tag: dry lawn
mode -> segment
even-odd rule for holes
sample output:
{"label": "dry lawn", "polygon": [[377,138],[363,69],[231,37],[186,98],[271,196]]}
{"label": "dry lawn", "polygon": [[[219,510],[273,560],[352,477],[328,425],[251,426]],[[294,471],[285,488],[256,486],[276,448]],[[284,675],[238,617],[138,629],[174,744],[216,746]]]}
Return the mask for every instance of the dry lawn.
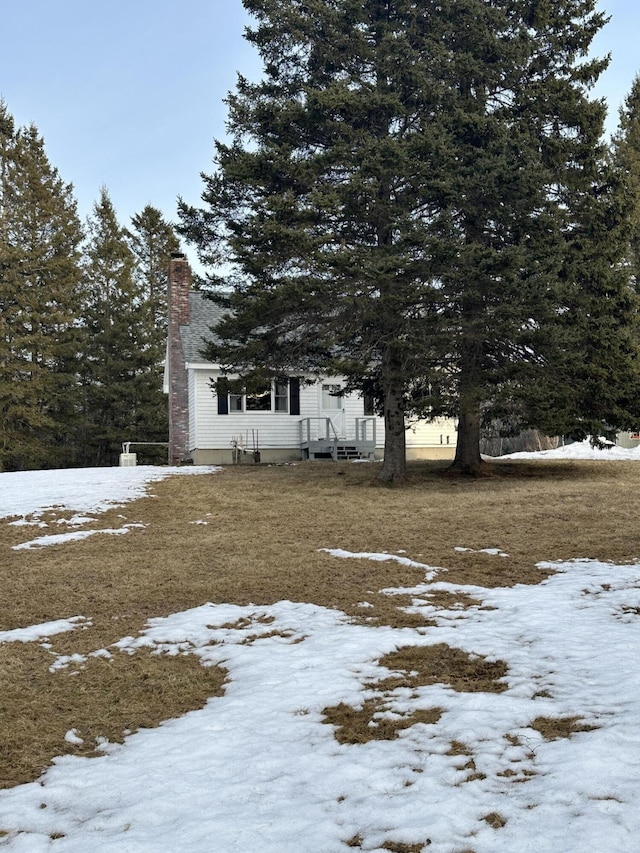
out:
{"label": "dry lawn", "polygon": [[[97,739],[121,740],[125,734],[197,708],[224,689],[225,672],[200,667],[194,657],[117,654],[111,661],[98,657],[52,673],[49,669],[55,655],[87,654],[140,631],[147,620],[210,602],[269,604],[282,599],[311,602],[392,625],[425,625],[421,617],[401,612],[407,600],[379,592],[386,587],[419,584],[425,573],[395,563],[337,559],[318,549],[338,547],[353,551],[404,551],[415,560],[448,569],[445,580],[490,586],[539,582],[544,575],[536,566],[537,561],[586,557],[623,562],[640,557],[636,497],[640,484],[640,466],[622,462],[495,463],[493,477],[476,481],[444,479],[439,463],[414,465],[406,488],[388,489],[375,484],[376,466],[323,463],[270,467],[241,466],[210,475],[175,477],[152,486],[153,495],[100,515],[93,527],[111,528],[138,521],[145,525],[124,536],[100,536],[36,550],[12,551],[11,546],[49,531],[0,523],[0,568],[3,597],[0,631],[82,614],[91,621],[85,628],[52,637],[50,650],[35,643],[0,644],[0,787],[36,779],[53,757],[63,753],[94,754]],[[444,681],[458,690],[502,690],[503,665],[470,658],[444,646],[429,651],[405,648],[379,663],[394,671],[392,682],[377,684],[374,698],[358,710],[342,706],[325,711],[339,738],[352,743],[367,737],[396,737],[399,729],[417,722],[436,722],[440,710],[425,708],[416,719],[385,721],[385,700],[392,688]],[[539,721],[547,737],[568,737],[579,728],[577,720]],[[474,599],[441,595],[433,598],[433,607],[467,607]],[[453,549],[458,546],[474,549],[501,547],[509,558]],[[74,727],[86,745],[67,744],[63,735]],[[357,604],[365,599],[375,606],[364,611]],[[72,516],[61,510],[54,518]]]}

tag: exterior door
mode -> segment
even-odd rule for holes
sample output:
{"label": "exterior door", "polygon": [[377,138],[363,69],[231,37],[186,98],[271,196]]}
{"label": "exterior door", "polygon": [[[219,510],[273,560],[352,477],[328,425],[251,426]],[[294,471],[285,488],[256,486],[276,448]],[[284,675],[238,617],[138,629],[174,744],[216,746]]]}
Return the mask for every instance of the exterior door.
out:
{"label": "exterior door", "polygon": [[[323,383],[321,387],[321,417],[330,419],[338,438],[345,438],[346,434],[344,399],[341,385],[330,383]],[[333,438],[335,433],[331,433],[328,437]]]}

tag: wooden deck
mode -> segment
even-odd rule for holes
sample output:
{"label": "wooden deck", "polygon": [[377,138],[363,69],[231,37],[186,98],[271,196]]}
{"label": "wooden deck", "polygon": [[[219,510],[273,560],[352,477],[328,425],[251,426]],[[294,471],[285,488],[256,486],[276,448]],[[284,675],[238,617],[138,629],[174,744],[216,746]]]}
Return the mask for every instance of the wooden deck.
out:
{"label": "wooden deck", "polygon": [[376,445],[376,422],[374,417],[356,418],[347,436],[339,436],[330,417],[323,418],[303,418],[299,423],[300,446],[303,458],[312,460],[317,459],[349,460],[373,458]]}

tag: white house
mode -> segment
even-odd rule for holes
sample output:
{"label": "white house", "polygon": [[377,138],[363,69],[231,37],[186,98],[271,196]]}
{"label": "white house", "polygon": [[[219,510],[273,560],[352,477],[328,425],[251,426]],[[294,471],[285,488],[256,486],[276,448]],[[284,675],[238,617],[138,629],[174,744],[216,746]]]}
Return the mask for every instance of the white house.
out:
{"label": "white house", "polygon": [[[173,465],[190,459],[196,464],[219,464],[246,459],[265,462],[276,462],[320,458],[381,458],[384,445],[384,420],[374,414],[369,400],[360,394],[341,392],[345,382],[339,377],[328,377],[310,384],[295,377],[287,377],[249,393],[221,373],[220,366],[206,360],[201,352],[211,337],[211,328],[220,320],[220,308],[200,292],[191,290],[191,271],[184,255],[176,253],[170,263],[169,288],[169,323],[164,388],[169,397],[169,460]],[[455,422],[449,419],[438,419],[431,422],[419,421],[409,426],[407,433],[407,458],[453,458],[456,439]]]}

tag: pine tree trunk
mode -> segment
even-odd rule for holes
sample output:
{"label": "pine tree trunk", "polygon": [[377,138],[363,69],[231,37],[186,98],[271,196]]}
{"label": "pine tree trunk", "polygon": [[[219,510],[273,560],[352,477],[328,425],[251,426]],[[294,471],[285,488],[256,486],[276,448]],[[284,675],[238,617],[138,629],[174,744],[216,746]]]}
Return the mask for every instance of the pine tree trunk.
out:
{"label": "pine tree trunk", "polygon": [[[455,458],[447,473],[453,476],[461,475],[479,477],[488,474],[487,467],[482,460],[480,452],[480,439],[481,425],[480,402],[482,398],[483,354],[483,304],[478,288],[471,290],[462,301],[461,316],[463,327],[468,330],[461,344],[459,367],[460,371],[458,379],[459,413],[458,433]],[[467,239],[481,239],[481,229],[474,220],[468,220],[466,224]]]}
{"label": "pine tree trunk", "polygon": [[[478,362],[482,344],[473,340],[468,342],[462,354],[459,379],[459,419],[456,452],[452,465],[447,469],[447,473],[452,476],[462,475],[478,477],[488,475],[487,466],[482,460],[480,450],[481,414],[478,387]],[[466,310],[471,318],[478,311],[475,305],[466,305]]]}
{"label": "pine tree trunk", "polygon": [[480,452],[480,430],[481,420],[479,406],[473,400],[461,398],[456,453],[453,463],[447,470],[447,474],[473,476],[486,476],[488,472],[486,464],[482,460]]}
{"label": "pine tree trunk", "polygon": [[406,431],[404,406],[402,392],[393,388],[385,389],[384,400],[385,440],[383,465],[378,476],[379,481],[389,484],[396,484],[402,482],[406,477]]}

